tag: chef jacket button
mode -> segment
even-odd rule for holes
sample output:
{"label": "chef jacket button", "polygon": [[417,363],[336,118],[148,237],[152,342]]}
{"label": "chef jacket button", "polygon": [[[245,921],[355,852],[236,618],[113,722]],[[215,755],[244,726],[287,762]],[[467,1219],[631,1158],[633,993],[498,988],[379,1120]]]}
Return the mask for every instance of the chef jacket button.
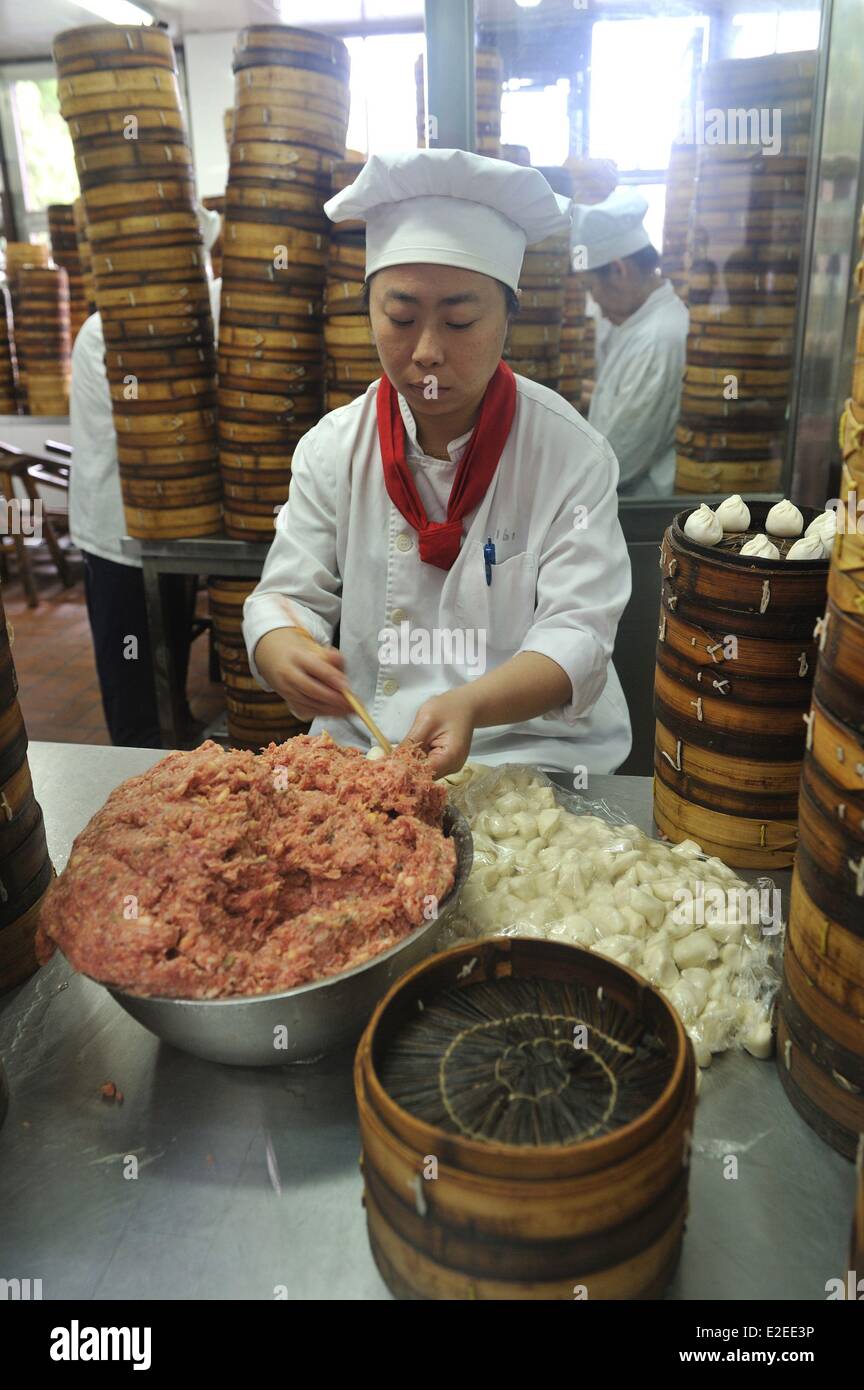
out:
{"label": "chef jacket button", "polygon": [[396,538],[396,545],[399,550],[405,552],[410,551],[413,547],[413,541],[410,535],[406,533],[400,533]]}
{"label": "chef jacket button", "polygon": [[400,608],[395,608],[391,614],[391,621],[395,624],[400,624],[408,619],[405,611]]}
{"label": "chef jacket button", "polygon": [[398,682],[392,678],[388,678],[383,682],[382,689],[385,696],[391,696],[398,691]]}

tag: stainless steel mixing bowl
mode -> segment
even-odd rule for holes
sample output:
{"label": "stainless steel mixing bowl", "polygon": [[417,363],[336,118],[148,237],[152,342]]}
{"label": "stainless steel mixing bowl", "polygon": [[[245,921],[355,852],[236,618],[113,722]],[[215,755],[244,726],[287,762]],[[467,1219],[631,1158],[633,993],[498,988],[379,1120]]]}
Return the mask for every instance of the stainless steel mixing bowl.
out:
{"label": "stainless steel mixing bowl", "polygon": [[129,1014],[159,1038],[181,1050],[210,1061],[245,1066],[279,1065],[309,1061],[357,1041],[375,1006],[398,977],[433,950],[470,874],[473,860],[473,841],[467,821],[457,809],[447,806],[444,813],[444,832],[457,843],[457,868],[453,887],[440,903],[437,917],[414,930],[395,946],[366,963],[329,978],[275,994],[208,1000],[193,1000],[139,996],[108,986],[109,992]]}

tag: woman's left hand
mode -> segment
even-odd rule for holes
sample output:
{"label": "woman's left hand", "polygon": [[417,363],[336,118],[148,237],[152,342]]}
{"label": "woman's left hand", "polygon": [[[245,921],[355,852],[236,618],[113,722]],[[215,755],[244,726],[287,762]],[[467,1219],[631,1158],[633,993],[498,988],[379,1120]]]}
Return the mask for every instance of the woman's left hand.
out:
{"label": "woman's left hand", "polygon": [[429,699],[420,707],[405,740],[417,743],[427,751],[430,764],[437,778],[460,770],[467,759],[475,726],[472,705],[468,690],[455,690]]}

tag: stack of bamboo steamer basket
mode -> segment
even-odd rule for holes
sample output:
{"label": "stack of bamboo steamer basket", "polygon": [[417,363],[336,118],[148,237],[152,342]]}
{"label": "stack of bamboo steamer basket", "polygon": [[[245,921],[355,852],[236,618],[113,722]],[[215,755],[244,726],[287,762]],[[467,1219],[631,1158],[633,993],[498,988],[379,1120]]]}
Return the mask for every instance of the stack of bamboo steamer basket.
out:
{"label": "stack of bamboo steamer basket", "polygon": [[197,218],[192,155],[185,128],[171,38],[158,29],[108,24],[66,30],[53,42],[61,112],[69,123],[91,246],[97,308],[101,315],[127,529],[131,537],[162,539],[213,535],[221,530],[221,497],[216,448],[215,352],[204,248]]}
{"label": "stack of bamboo steamer basket", "polygon": [[[497,48],[487,45],[476,45],[475,52],[476,153],[495,158],[501,158],[501,99],[503,72],[501,54]],[[415,76],[417,99],[417,134],[419,147],[434,146],[438,141],[434,123],[435,113],[428,113],[430,128],[427,132],[427,118],[425,88],[424,59],[422,53],[415,62]]]}
{"label": "stack of bamboo steamer basket", "polygon": [[256,586],[256,580],[212,577],[208,581],[209,605],[217,654],[226,697],[228,730],[233,746],[257,751],[272,741],[280,743],[297,734],[307,732],[309,725],[296,720],[281,697],[272,692],[265,691],[252,675],[242,632],[242,611],[245,600]]}
{"label": "stack of bamboo steamer basket", "polygon": [[687,243],[690,219],[696,187],[698,147],[685,142],[677,142],[672,146],[667,179],[662,247],[662,273],[673,285],[677,294],[686,302],[688,297]]}
{"label": "stack of bamboo steamer basket", "polygon": [[11,647],[12,635],[0,595],[0,993],[9,990],[33,974],[37,967],[34,943],[41,900],[50,883],[53,873],[46,842],[43,815],[34,795],[27,755],[28,739],[17,696],[18,687]]}
{"label": "stack of bamboo steamer basket", "polygon": [[92,259],[92,251],[87,228],[87,220],[83,197],[80,194],[73,204],[73,213],[76,231],[78,250],[84,286],[84,293],[89,314],[93,313],[96,308],[95,283],[93,274]]}
{"label": "stack of bamboo steamer basket", "polygon": [[578,274],[568,270],[564,283],[564,298],[561,333],[561,348],[559,360],[559,380],[558,389],[561,395],[577,409],[581,408],[583,387],[581,371],[582,367],[581,345],[586,325],[586,292],[580,282]]}
{"label": "stack of bamboo steamer basket", "polygon": [[570,235],[567,231],[526,247],[519,281],[520,301],[519,314],[510,325],[503,356],[514,372],[537,381],[553,390],[558,390],[561,373],[560,357],[566,286],[570,264]]}
{"label": "stack of bamboo steamer basket", "polygon": [[[520,306],[518,317],[510,324],[504,355],[513,371],[538,381],[554,390],[559,390],[562,371],[561,346],[567,280],[570,267],[570,231],[526,248],[519,280]],[[556,193],[570,198],[572,179],[568,170],[557,166],[539,170]]]}
{"label": "stack of bamboo steamer basket", "polygon": [[[853,374],[853,393],[844,410],[840,430],[842,457],[841,510],[828,578],[828,604],[817,626],[819,649],[812,705],[807,716],[807,745],[802,773],[799,809],[800,840],[794,873],[790,914],[784,954],[784,980],[778,1026],[778,1069],[789,1098],[806,1120],[833,1146],[852,1159],[864,1130],[864,514],[857,509],[864,494],[864,376],[859,359]],[[864,347],[864,299],[859,312],[859,355]],[[859,291],[864,295],[864,257],[856,274]]]}
{"label": "stack of bamboo steamer basket", "polygon": [[[735,867],[780,869],[791,866],[796,849],[798,788],[805,745],[804,717],[811,699],[817,650],[813,629],[824,608],[828,562],[783,559],[790,542],[775,541],[782,554],[777,561],[736,555],[741,536],[710,547],[693,542],[683,532],[690,509],[677,515],[665,534],[660,554],[662,581],[655,681],[656,739],[655,743],[654,816],[660,832],[676,843],[691,837],[708,853]],[[769,504],[751,502],[751,532],[764,531]],[[817,513],[801,508],[807,525]]]}
{"label": "stack of bamboo steamer basket", "polygon": [[476,153],[490,157],[501,158],[501,99],[503,76],[503,68],[500,52],[492,46],[477,45],[475,51]]}
{"label": "stack of bamboo steamer basket", "polygon": [[11,312],[8,293],[5,285],[0,285],[0,415],[16,414],[18,410],[18,394],[15,359],[11,320]]}
{"label": "stack of bamboo steamer basket", "polygon": [[54,265],[42,266],[22,265],[11,278],[11,301],[20,398],[24,413],[45,416],[68,416],[71,373],[70,303],[66,270]]}
{"label": "stack of bamboo steamer basket", "polygon": [[[642,979],[608,959],[559,943],[494,937],[450,950],[416,966],[398,981],[377,1008],[357,1049],[354,1077],[361,1135],[365,1206],[371,1247],[380,1273],[393,1294],[402,1299],[510,1300],[659,1298],[673,1276],[679,1257],[687,1210],[688,1161],[695,1097],[694,1051],[674,1010]],[[501,1143],[476,1138],[451,1105],[452,1126],[431,1122],[395,1100],[386,1085],[389,1051],[404,1029],[449,992],[539,980],[586,989],[600,1010],[620,1007],[657,1038],[669,1063],[658,1095],[624,1127],[599,1124],[571,1143]],[[507,1074],[499,1087],[483,1073],[483,1088],[499,1106],[535,1100],[536,1058],[512,1046],[500,1061]],[[467,1030],[444,1055],[427,1038],[415,1081],[431,1090],[444,1075],[445,1064],[458,1064],[459,1045],[472,1043]],[[569,1018],[561,1019],[559,1068],[552,1038],[545,1075],[563,1085],[576,1042]],[[519,1075],[524,1094],[500,1095],[511,1075]]]}
{"label": "stack of bamboo steamer basket", "polygon": [[349,53],[341,40],[295,28],[275,25],[245,28],[238,36],[234,56],[235,87],[234,130],[225,207],[219,346],[219,441],[227,533],[235,539],[270,541],[274,531],[274,511],[287,498],[293,447],[323,413],[323,301],[330,232],[322,206],[330,195],[333,166],[344,157],[349,105]]}
{"label": "stack of bamboo steamer basket", "polygon": [[[381,375],[381,368],[364,305],[363,290],[365,275],[365,224],[361,219],[333,224],[325,296],[324,340],[326,355],[326,409],[331,410],[349,403],[366,390],[370,383]],[[338,163],[333,171],[332,192],[336,194],[354,181],[364,165],[361,156]]]}
{"label": "stack of bamboo steamer basket", "polygon": [[53,261],[65,269],[68,276],[70,308],[70,332],[73,345],[79,329],[90,313],[77,235],[74,206],[70,204],[48,205],[47,214]]}
{"label": "stack of bamboo steamer basket", "polygon": [[700,144],[687,259],[690,324],[677,442],[676,489],[687,492],[775,491],[779,484],[788,398],[791,380],[799,268],[803,230],[815,55],[794,53],[747,60],[725,60],[706,67],[700,88],[706,112],[718,109],[726,120],[748,111],[768,113],[782,141],[778,154],[757,143]]}

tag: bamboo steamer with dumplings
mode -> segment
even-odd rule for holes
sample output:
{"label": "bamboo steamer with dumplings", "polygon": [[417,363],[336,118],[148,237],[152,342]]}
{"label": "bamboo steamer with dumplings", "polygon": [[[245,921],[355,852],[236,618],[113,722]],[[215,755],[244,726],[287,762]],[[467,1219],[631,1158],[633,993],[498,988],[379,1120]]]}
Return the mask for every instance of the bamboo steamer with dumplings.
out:
{"label": "bamboo steamer with dumplings", "polygon": [[[656,742],[655,747],[654,815],[659,830],[673,841],[692,838],[732,867],[783,868],[792,864],[797,840],[797,797],[805,740],[804,716],[809,708],[817,653],[813,632],[824,605],[828,562],[785,560],[786,543],[778,542],[782,557],[776,561],[736,554],[738,537],[729,537],[716,546],[703,546],[684,535],[689,510],[678,514],[665,534],[660,553],[662,584],[655,681]],[[752,532],[764,531],[768,504],[750,503]],[[817,513],[803,509],[806,526]]]}
{"label": "bamboo steamer with dumplings", "polygon": [[6,620],[2,599],[0,595],[0,994],[28,979],[37,968],[34,943],[41,900],[53,876],[53,869],[48,852],[43,816],[34,794],[27,758],[27,737],[18,699],[18,685],[12,653],[13,630]]}
{"label": "bamboo steamer with dumplings", "polygon": [[689,1151],[695,1096],[695,1054],[676,1013],[654,989],[619,964],[572,946],[537,940],[497,938],[457,947],[418,965],[397,983],[377,1008],[358,1046],[354,1070],[369,1239],[378,1270],[394,1296],[405,1299],[511,1300],[659,1298],[675,1273],[686,1221]]}
{"label": "bamboo steamer with dumplings", "polygon": [[216,648],[226,697],[228,728],[233,746],[257,751],[272,741],[280,743],[297,734],[308,732],[309,725],[296,720],[283,700],[273,693],[264,691],[252,675],[242,632],[242,613],[244,601],[256,586],[256,580],[211,577],[208,582],[210,612],[213,623]]}

